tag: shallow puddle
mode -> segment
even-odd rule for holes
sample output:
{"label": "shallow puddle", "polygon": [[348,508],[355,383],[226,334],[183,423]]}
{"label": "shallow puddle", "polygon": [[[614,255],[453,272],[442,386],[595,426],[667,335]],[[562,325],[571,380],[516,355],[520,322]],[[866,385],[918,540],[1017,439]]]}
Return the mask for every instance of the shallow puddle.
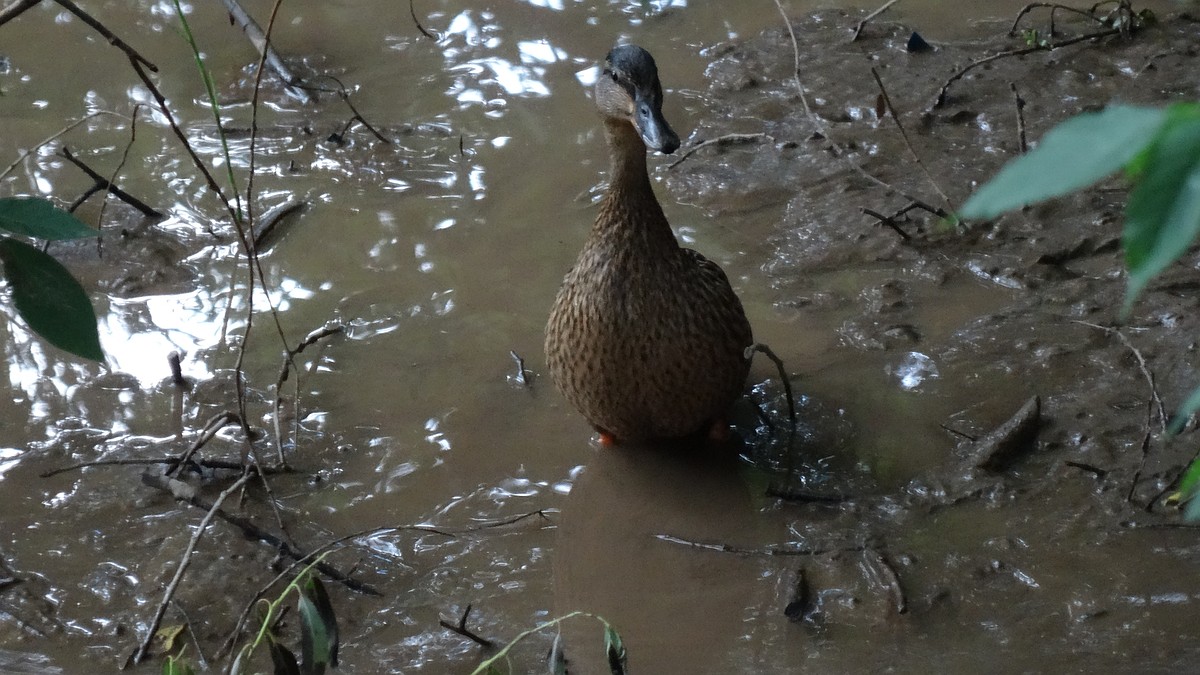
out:
{"label": "shallow puddle", "polygon": [[[786,94],[728,92],[727,53],[782,23],[775,4],[531,1],[481,9],[464,1],[418,2],[413,10],[438,41],[420,35],[404,3],[283,5],[275,43],[303,69],[345,82],[357,111],[391,143],[356,125],[335,144],[352,113],[331,93],[307,108],[269,86],[258,119],[254,212],[300,198],[306,205],[261,260],[269,291],[256,293],[245,357],[250,424],[265,430],[264,462],[280,448],[296,471],[270,480],[291,535],[303,550],[374,528],[328,560],[383,593],[375,598],[329,583],[342,628],[342,670],[357,672],[470,672],[485,652],[437,623],[472,607],[470,630],[502,642],[540,622],[578,610],[600,614],[620,631],[637,672],[1033,671],[1181,663],[1197,636],[1189,620],[1198,589],[1171,566],[1197,555],[1183,533],[1124,526],[1088,499],[1113,488],[1053,459],[1034,459],[1019,477],[1061,475],[1063,491],[980,481],[966,506],[954,505],[962,441],[1002,423],[1033,391],[1062,391],[1094,357],[1055,343],[1061,332],[995,328],[1031,290],[1020,261],[982,251],[942,265],[936,243],[910,256],[865,223],[862,255],[838,260],[787,224],[820,208],[813,185],[828,184],[833,200],[855,179],[820,151],[791,164],[798,180],[780,187],[774,157],[807,151],[781,146],[724,160],[697,157],[673,170],[661,155],[649,158],[660,201],[682,240],[722,264],[742,298],[756,334],[785,361],[798,398],[800,433],[791,454],[782,444],[786,408],[779,376],[766,358],[753,365],[748,405],[738,413],[744,456],[594,447],[588,427],[543,377],[542,337],[547,310],[589,227],[607,168],[601,130],[585,89],[614,39],[634,40],[654,51],[666,91],[665,114],[687,145],[725,129],[777,127],[799,108]],[[69,672],[114,668],[135,649],[202,513],[140,483],[141,466],[105,465],[41,476],[76,463],[175,456],[189,446],[212,416],[234,408],[235,352],[247,331],[246,276],[232,231],[160,116],[143,108],[120,185],[169,214],[162,224],[145,227],[123,203],[106,207],[103,255],[90,244],[58,251],[93,293],[108,361],[104,368],[70,359],[28,335],[1,302],[0,339],[9,367],[0,412],[0,672]],[[87,113],[153,103],[115,49],[53,3],[44,3],[1,29],[0,166]],[[190,623],[209,666],[250,596],[271,578],[274,551],[217,522],[206,536],[165,623]],[[159,81],[201,155],[221,166],[219,137],[170,4],[105,5],[101,18],[160,65]],[[188,14],[232,128],[248,127],[255,53],[215,6],[193,5]],[[913,2],[902,3],[878,21],[915,28],[933,43],[961,49],[1004,32],[1023,2]],[[51,145],[0,179],[0,194],[44,194],[67,203],[90,184]],[[113,172],[129,141],[129,120],[103,114],[65,136],[65,144],[104,171]],[[563,628],[572,672],[604,672],[602,630],[583,616]],[[284,347],[331,321],[347,331],[306,348],[280,393],[288,399],[278,431],[271,413]],[[844,15],[795,2],[787,10],[800,23],[836,22],[839,45],[870,3],[843,3]],[[831,499],[788,504],[765,496],[769,467],[792,467],[791,485]],[[513,672],[538,672],[554,635],[548,631],[515,651]],[[239,460],[244,445],[231,425],[202,449],[205,456]],[[276,523],[260,488],[234,509],[268,528]],[[169,382],[168,354],[176,350],[195,388],[182,394]],[[784,615],[804,584],[817,611],[798,622]],[[1140,560],[1147,574],[1090,565],[1100,555]],[[232,165],[244,182],[250,140],[234,134]],[[883,27],[858,53],[903,49]],[[1140,426],[1112,431],[1107,449],[1135,447]],[[836,71],[808,81],[819,106],[824,85],[850,87]],[[896,612],[890,575],[899,577],[912,612]],[[1093,347],[1103,337],[1077,325],[1068,343]],[[740,74],[790,88],[775,67]],[[229,482],[193,479],[211,501]],[[868,79],[860,87],[862,113],[873,106],[876,88]],[[521,384],[511,352],[524,359],[532,384]],[[101,215],[94,197],[78,213],[88,223]],[[1055,431],[1058,448],[1087,441]],[[1076,411],[1068,400],[1049,407],[1063,418]],[[950,173],[967,161],[961,153],[938,168]],[[1025,351],[1042,369],[1024,378]]]}

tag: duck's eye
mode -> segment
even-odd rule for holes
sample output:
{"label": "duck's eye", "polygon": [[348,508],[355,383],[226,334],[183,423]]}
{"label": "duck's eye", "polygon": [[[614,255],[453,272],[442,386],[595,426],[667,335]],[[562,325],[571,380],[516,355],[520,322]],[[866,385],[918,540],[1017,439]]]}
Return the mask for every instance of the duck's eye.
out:
{"label": "duck's eye", "polygon": [[615,82],[619,82],[619,78],[616,72],[614,71],[609,71],[609,73],[614,83]]}

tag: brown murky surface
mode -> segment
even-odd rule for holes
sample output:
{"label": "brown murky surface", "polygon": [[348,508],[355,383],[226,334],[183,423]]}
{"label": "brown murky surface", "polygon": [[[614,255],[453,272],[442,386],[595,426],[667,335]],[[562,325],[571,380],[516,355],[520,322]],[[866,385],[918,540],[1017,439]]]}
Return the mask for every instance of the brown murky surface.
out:
{"label": "brown murky surface", "polygon": [[[1168,672],[1196,661],[1197,538],[1158,497],[1197,449],[1193,433],[1166,444],[1140,363],[1116,335],[1085,324],[1112,325],[1123,288],[1118,242],[1124,193],[1116,183],[957,233],[916,211],[902,223],[907,241],[860,210],[892,213],[907,201],[867,182],[814,133],[791,80],[792,46],[772,2],[730,10],[726,3],[563,3],[550,0],[479,9],[462,2],[416,3],[423,24],[443,37],[436,43],[417,34],[404,3],[284,5],[276,44],[308,71],[341,78],[359,110],[392,144],[355,127],[341,146],[326,140],[351,114],[331,96],[307,108],[269,88],[261,111],[256,213],[296,197],[308,204],[261,262],[290,345],[328,321],[346,322],[349,332],[306,349],[283,394],[300,396],[283,443],[296,472],[270,481],[291,536],[305,550],[368,528],[428,524],[450,534],[402,531],[360,538],[328,559],[383,593],[372,598],[331,583],[346,672],[468,672],[482,657],[478,646],[437,626],[472,604],[471,629],[502,642],[535,623],[578,609],[606,616],[622,633],[636,672]],[[185,450],[211,416],[235,407],[231,368],[245,328],[245,278],[227,222],[163,124],[143,110],[120,184],[170,216],[151,228],[115,201],[105,211],[105,246],[55,249],[94,291],[108,367],[71,361],[14,326],[8,302],[0,333],[9,373],[0,409],[0,672],[80,672],[116,668],[137,646],[201,514],[140,483],[141,466],[100,466],[40,476],[80,462],[173,456]],[[583,240],[605,168],[601,134],[581,83],[618,35],[653,50],[667,90],[666,115],[688,144],[729,133],[768,133],[769,141],[700,150],[677,166],[651,158],[664,208],[683,239],[723,265],[743,298],[757,335],[786,361],[799,397],[801,431],[793,487],[844,500],[795,503],[764,496],[768,475],[735,456],[591,446],[586,425],[540,377],[527,389],[512,381],[514,349],[540,374],[542,324],[557,285]],[[1015,82],[1031,140],[1068,115],[1115,98],[1144,104],[1196,98],[1197,22],[1178,18],[1136,36],[997,61],[954,84],[944,108],[930,108],[942,82],[971,59],[1024,44],[1004,35],[1019,3],[904,2],[848,43],[860,6],[842,11],[792,5],[808,98],[840,149],[872,174],[935,205],[940,201],[889,121],[876,119],[876,67],[924,163],[955,205],[1016,151]],[[1,166],[84,114],[150,101],[117,51],[49,3],[0,28]],[[191,623],[202,652],[211,660],[250,597],[271,579],[274,552],[220,522],[208,531],[165,623]],[[1169,411],[1198,380],[1194,339],[1198,257],[1191,255],[1152,286],[1124,328]],[[169,4],[92,10],[161,67],[160,82],[202,155],[216,158],[220,144]],[[69,203],[89,182],[54,152],[63,143],[105,173],[116,168],[130,136],[129,121],[101,115],[0,178],[0,194],[46,194]],[[234,128],[248,125],[254,53],[216,8],[200,4],[189,15]],[[998,473],[972,469],[969,437],[986,434],[1037,393],[1044,415],[1035,447]],[[245,357],[251,421],[275,438],[269,414],[282,348],[261,292]],[[573,672],[603,672],[600,628],[581,619],[563,630]],[[740,429],[754,465],[786,466],[779,442],[747,404]],[[752,371],[750,399],[780,426],[784,407],[779,380],[764,359]],[[181,398],[166,380],[168,351],[180,350],[196,388]],[[514,651],[514,672],[540,671],[549,634]],[[243,445],[231,426],[203,449],[204,456],[237,459]],[[261,489],[232,509],[274,530]],[[912,28],[939,48],[929,55],[904,52]],[[230,480],[212,474],[190,479],[212,499]],[[249,139],[235,135],[231,146],[243,181]],[[1085,21],[1063,19],[1068,36],[1092,29]],[[487,525],[539,510],[546,514],[497,527]],[[100,213],[93,199],[79,213],[93,223]]]}

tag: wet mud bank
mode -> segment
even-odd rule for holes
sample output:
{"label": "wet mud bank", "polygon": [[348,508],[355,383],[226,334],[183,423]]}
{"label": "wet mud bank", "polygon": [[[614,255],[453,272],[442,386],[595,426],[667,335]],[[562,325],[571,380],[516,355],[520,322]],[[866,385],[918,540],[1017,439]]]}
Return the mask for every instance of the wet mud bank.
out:
{"label": "wet mud bank", "polygon": [[[1164,437],[1166,419],[1200,381],[1196,350],[1200,258],[1193,251],[1154,283],[1124,322],[1117,319],[1126,284],[1120,242],[1126,192],[1120,179],[986,223],[950,224],[912,202],[951,210],[1030,142],[1067,117],[1114,101],[1157,106],[1200,96],[1194,76],[1200,23],[1190,15],[1164,17],[1129,36],[1113,34],[1021,55],[1005,55],[956,75],[974,61],[1030,47],[1036,39],[1060,42],[1105,29],[1090,19],[1060,15],[1052,37],[1042,9],[1024,17],[1015,37],[1007,34],[1012,21],[980,24],[975,38],[940,41],[935,31],[880,19],[867,25],[856,42],[849,39],[859,15],[825,12],[792,19],[799,56],[783,26],[750,40],[711,47],[707,111],[689,142],[728,139],[699,150],[665,172],[672,197],[701,206],[708,214],[768,223],[762,250],[773,309],[796,323],[842,321],[831,367],[792,353],[798,392],[834,398],[855,421],[852,440],[838,449],[811,443],[808,453],[849,454],[845,466],[904,464],[891,453],[919,457],[870,497],[780,507],[799,549],[844,548],[791,564],[794,618],[814,631],[803,662],[842,670],[936,662],[946,669],[1015,671],[1095,667],[1170,669],[1193,659],[1200,633],[1186,624],[1200,597],[1196,531],[1183,525],[1166,497],[1197,450],[1194,421],[1175,440]],[[861,363],[898,363],[918,355],[925,381],[890,380],[901,395],[879,399],[864,395]],[[933,433],[902,411],[905,397],[935,399],[943,414]],[[1041,414],[1012,422],[1008,437],[985,439],[1036,395]],[[869,655],[855,654],[834,635],[862,636]],[[917,53],[905,49],[915,29],[934,47]],[[1005,458],[982,462],[988,443],[1007,443]],[[873,68],[908,137],[889,116]],[[797,84],[802,83],[812,115],[806,114]]]}

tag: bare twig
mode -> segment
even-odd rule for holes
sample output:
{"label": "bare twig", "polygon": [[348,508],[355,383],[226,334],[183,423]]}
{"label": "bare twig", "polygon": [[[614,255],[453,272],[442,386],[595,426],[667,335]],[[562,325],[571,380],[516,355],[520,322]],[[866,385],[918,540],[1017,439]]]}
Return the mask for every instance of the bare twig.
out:
{"label": "bare twig", "polygon": [[1079,462],[1071,460],[1064,461],[1064,465],[1089,473],[1096,477],[1097,479],[1102,480],[1107,476],[1108,471],[1087,463]]}
{"label": "bare twig", "polygon": [[857,25],[850,41],[854,43],[860,36],[861,32],[867,23],[879,16],[900,0],[889,0],[885,4],[876,9],[860,21]]}
{"label": "bare twig", "polygon": [[[1156,412],[1159,420],[1159,433],[1165,435],[1168,419],[1155,380],[1154,374],[1149,368],[1142,354],[1119,329],[1074,319],[1075,323],[1097,329],[1116,336],[1126,348],[1130,350],[1138,363],[1139,369],[1150,390],[1151,398],[1147,403],[1146,428],[1140,445],[1141,457],[1138,467],[1134,473],[1126,496],[1127,502],[1133,503],[1135,492],[1150,454],[1153,418]],[[1148,509],[1158,500],[1157,496],[1146,505]]]}
{"label": "bare twig", "polygon": [[1094,7],[1092,11],[1087,11],[1055,3],[1041,2],[1032,2],[1023,7],[1015,18],[1008,34],[1011,36],[1017,35],[1018,27],[1022,18],[1036,8],[1050,8],[1050,35],[1053,36],[1058,34],[1055,27],[1055,12],[1060,10],[1073,13],[1090,19],[1102,25],[1105,25],[1105,21],[1094,13]]}
{"label": "bare twig", "polygon": [[1132,345],[1127,336],[1119,329],[1074,319],[1073,323],[1097,329],[1116,336],[1121,342],[1134,356],[1138,364],[1140,372],[1147,383],[1160,423],[1160,433],[1165,434],[1168,417],[1156,385],[1156,380],[1140,351]]}
{"label": "bare twig", "polygon": [[787,459],[783,486],[772,484],[768,490],[780,494],[787,494],[791,492],[790,485],[794,470],[795,441],[797,426],[795,403],[790,380],[783,362],[766,344],[757,342],[746,348],[744,355],[746,359],[751,359],[755,352],[762,353],[773,362],[782,381],[788,406],[788,433],[786,447],[786,455]]}
{"label": "bare twig", "polygon": [[[800,76],[800,52],[797,39],[793,28],[791,22],[781,4],[780,0],[774,0],[776,6],[783,20],[789,35],[793,49],[793,67],[794,81],[806,115],[812,122],[816,123],[817,119],[808,102]],[[823,125],[818,124],[818,129],[823,128]]]}
{"label": "bare twig", "polygon": [[973,442],[977,441],[979,438],[955,429],[945,424],[939,424],[939,427],[952,434],[960,437],[968,441]]}
{"label": "bare twig", "polygon": [[[1139,77],[1148,70],[1154,67],[1154,62],[1159,59],[1169,56],[1176,55],[1194,53],[1194,51],[1189,52],[1186,48],[1182,50],[1170,50],[1154,54],[1148,57],[1146,61],[1141,68],[1139,68],[1136,74]],[[1195,46],[1190,49],[1195,49]]]}
{"label": "bare twig", "polygon": [[312,331],[294,348],[287,351],[287,358],[281,369],[276,385],[277,390],[287,380],[292,359],[301,353],[308,347],[327,337],[345,332],[345,324],[334,323]]}
{"label": "bare twig", "polygon": [[183,618],[186,630],[191,640],[191,643],[197,654],[198,665],[203,673],[209,671],[209,662],[202,645],[195,631],[194,625],[188,614],[182,605],[176,600],[171,603]]}
{"label": "bare twig", "polygon": [[38,4],[41,0],[16,0],[16,1],[0,10],[0,27],[8,22],[16,18],[29,9]]}
{"label": "bare twig", "polygon": [[905,240],[910,240],[911,236],[900,227],[893,216],[886,216],[866,207],[860,208],[864,214],[869,215],[880,221],[880,224],[887,226],[892,229]]}
{"label": "bare twig", "polygon": [[415,25],[419,32],[426,37],[436,42],[438,37],[423,27],[416,14],[413,0],[409,0],[410,14]]}
{"label": "bare twig", "polygon": [[285,91],[292,97],[305,104],[312,102],[312,98],[307,91],[297,86],[302,80],[290,70],[270,43],[269,39],[257,23],[240,5],[236,0],[221,0],[232,18],[241,28],[254,47],[260,54],[260,70],[264,62],[274,71],[283,82]]}
{"label": "bare twig", "polygon": [[[98,173],[72,153],[68,147],[62,146],[59,154],[77,167],[92,179],[96,183],[87,195],[102,190],[115,196],[128,204],[146,216],[158,219],[165,218],[164,214],[131,195],[115,185],[108,179]],[[86,196],[76,201],[72,206],[77,206]],[[121,170],[119,165],[116,171]],[[123,158],[121,164],[125,163]]]}
{"label": "bare twig", "polygon": [[173,132],[186,150],[194,165],[205,178],[206,185],[222,202],[226,210],[234,221],[238,220],[237,211],[219,186],[212,174],[192,146],[186,135],[179,125],[166,101],[165,97],[153,82],[139,61],[130,56],[130,63],[139,78],[151,93],[161,111],[167,120]]}
{"label": "bare twig", "polygon": [[789,418],[794,433],[796,422],[796,417],[795,404],[791,384],[784,363],[771,349],[767,344],[756,342],[745,350],[745,358],[750,359],[755,352],[761,353],[768,357],[774,364],[781,379],[784,387],[786,399],[788,404]]}
{"label": "bare twig", "polygon": [[1005,58],[1019,56],[1041,51],[1051,51],[1081,42],[1109,37],[1121,33],[1120,29],[1113,28],[1083,35],[1053,43],[1039,44],[1019,49],[1005,51],[990,55],[973,61],[952,75],[946,81],[942,86],[931,108],[936,109],[944,106],[949,88],[973,69],[994,61]]}
{"label": "bare twig", "polygon": [[207,510],[206,514],[192,536],[181,559],[174,576],[164,592],[163,598],[152,620],[149,624],[142,642],[131,658],[130,663],[134,665],[140,663],[148,651],[168,606],[194,555],[196,547],[213,518],[220,512],[220,508],[225,499],[242,488],[251,477],[251,473],[247,472],[220,494]]}
{"label": "bare twig", "polygon": [[[275,386],[276,395],[273,408],[273,415],[276,432],[276,447],[279,461],[281,465],[286,465],[286,460],[283,454],[282,437],[280,430],[280,415],[283,403],[282,387],[288,378],[291,369],[295,364],[294,358],[308,347],[329,336],[345,333],[345,324],[335,323],[310,332],[294,349],[288,349],[285,354]],[[299,401],[294,404],[298,406]]]}
{"label": "bare twig", "polygon": [[[208,503],[197,494],[194,488],[187,483],[161,475],[145,473],[141,476],[143,483],[170,494],[178,500],[207,511],[215,511],[216,516],[241,530],[246,537],[267,544],[276,549],[281,556],[294,560],[311,560],[310,555],[301,553],[281,538],[263,529],[247,519],[229,513]],[[325,562],[316,564],[316,569],[328,577],[352,590],[370,595],[381,595],[374,587],[352,578]],[[239,482],[241,484],[253,477],[254,472],[248,472]]]}
{"label": "bare twig", "polygon": [[489,639],[482,637],[471,631],[466,627],[466,623],[472,609],[472,605],[468,604],[457,623],[452,623],[440,617],[439,618],[439,624],[443,627],[453,632],[469,639],[484,647],[489,649],[495,647],[495,642]]}
{"label": "bare twig", "polygon": [[1009,82],[1010,88],[1013,94],[1017,120],[1017,131],[1019,152],[1023,155],[1027,153],[1028,149],[1025,120],[1023,113],[1026,102],[1020,95],[1014,82]]}
{"label": "bare twig", "polygon": [[[60,474],[81,469],[102,466],[143,466],[164,465],[170,467],[176,466],[179,462],[178,458],[164,457],[162,458],[97,460],[75,464],[41,473],[40,477],[47,478]],[[199,468],[218,470],[245,470],[245,463],[232,461],[212,459],[188,460],[187,466]],[[291,473],[292,469],[285,467],[255,467],[255,470],[269,475],[274,474]]]}
{"label": "bare twig", "polygon": [[700,149],[711,146],[725,146],[748,143],[764,140],[774,142],[775,138],[765,133],[733,133],[702,141],[692,146],[678,158],[667,166],[667,169],[672,169],[683,162]]}
{"label": "bare twig", "polygon": [[780,548],[746,548],[725,544],[695,541],[667,534],[657,534],[653,536],[660,541],[710,551],[743,555],[772,556],[815,556],[835,552],[860,552],[866,549],[866,545],[855,545],[839,547],[817,548],[784,547]]}
{"label": "bare twig", "polygon": [[[137,122],[139,112],[145,104],[136,103],[130,117],[130,130],[129,139],[124,148],[120,160],[108,178],[106,183],[113,185],[128,160],[131,151],[136,140]],[[104,221],[104,217],[109,201],[106,192],[102,200],[96,223],[96,229],[100,230]],[[103,239],[98,238],[96,243],[98,252],[102,252]],[[143,211],[143,215],[160,220],[164,218],[160,215],[154,216]]]}
{"label": "bare twig", "polygon": [[213,416],[206,422],[200,434],[187,451],[177,459],[165,472],[168,476],[175,474],[180,466],[191,461],[192,456],[201,448],[215,437],[218,432],[226,426],[239,423],[240,417],[235,412],[225,411]]}
{"label": "bare twig", "polygon": [[158,72],[158,67],[145,58],[132,47],[120,39],[102,24],[70,0],[55,0],[55,2],[76,16],[107,39],[109,43],[125,52],[130,60],[144,66],[153,72]]}
{"label": "bare twig", "polygon": [[102,115],[111,115],[127,119],[124,115],[109,111],[96,111],[85,116],[69,124],[24,152],[11,164],[4,171],[0,171],[0,179],[4,178],[26,159],[41,149],[85,122]]}
{"label": "bare twig", "polygon": [[928,180],[930,184],[943,200],[949,210],[953,210],[953,206],[947,196],[915,150],[892,103],[886,88],[876,69],[872,66],[870,71],[878,86],[889,114],[896,125],[907,149]]}
{"label": "bare twig", "polygon": [[294,570],[328,551],[341,547],[354,540],[403,531],[411,531],[442,535],[453,538],[459,535],[505,526],[536,516],[547,519],[546,514],[542,509],[501,520],[484,523],[455,532],[439,529],[431,526],[415,525],[374,528],[349,534],[327,542],[311,552],[303,558],[294,562],[282,571],[254,595],[247,604],[234,628],[218,652],[219,657],[233,648],[240,633],[256,602],[268,592],[270,588],[280,581],[291,576]]}
{"label": "bare twig", "polygon": [[380,141],[389,145],[393,142],[384,136],[362,116],[351,100],[348,90],[339,79],[331,75],[325,75],[324,77],[333,81],[338,85],[337,89],[309,86],[305,87],[312,90],[334,93],[351,109],[352,116],[346,123],[340,133],[331,134],[329,140],[340,145],[344,142],[344,137],[356,121],[360,123],[373,135]]}

